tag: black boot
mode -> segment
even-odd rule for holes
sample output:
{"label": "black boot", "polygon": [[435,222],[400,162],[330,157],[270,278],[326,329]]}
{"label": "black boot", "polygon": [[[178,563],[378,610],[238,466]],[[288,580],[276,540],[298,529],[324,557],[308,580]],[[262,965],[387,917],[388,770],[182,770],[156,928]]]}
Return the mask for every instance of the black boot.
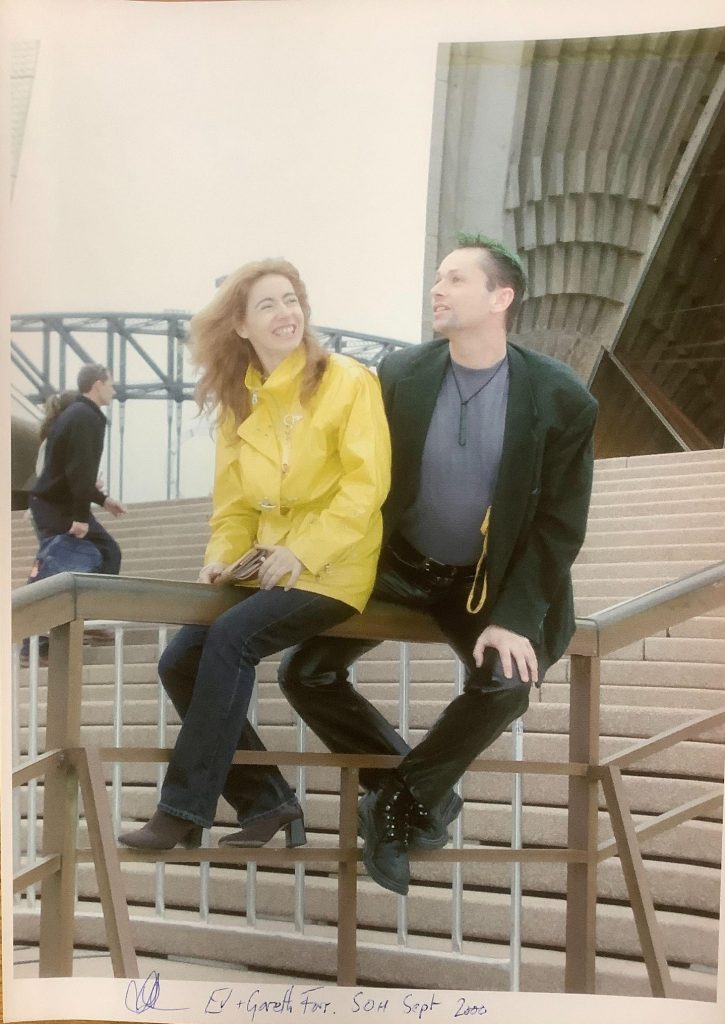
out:
{"label": "black boot", "polygon": [[442,800],[435,808],[429,810],[422,804],[414,800],[410,808],[409,817],[408,848],[412,850],[433,850],[443,848],[450,838],[447,829],[448,825],[458,816],[463,807],[463,800],[455,792],[450,791],[449,795]]}
{"label": "black boot", "polygon": [[380,790],[368,792],[359,802],[358,813],[360,832],[364,839],[363,859],[369,875],[381,886],[401,895],[406,895],[409,887],[410,875],[407,848],[408,814],[413,799],[402,782],[393,777],[386,781]]}

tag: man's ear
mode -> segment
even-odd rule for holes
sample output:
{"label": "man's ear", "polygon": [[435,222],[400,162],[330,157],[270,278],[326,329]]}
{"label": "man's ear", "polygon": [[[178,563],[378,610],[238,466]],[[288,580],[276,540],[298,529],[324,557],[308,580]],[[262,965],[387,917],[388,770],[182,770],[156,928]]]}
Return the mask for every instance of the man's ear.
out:
{"label": "man's ear", "polygon": [[492,312],[505,312],[514,301],[515,293],[513,288],[509,287],[501,287],[496,289],[496,293],[491,305]]}

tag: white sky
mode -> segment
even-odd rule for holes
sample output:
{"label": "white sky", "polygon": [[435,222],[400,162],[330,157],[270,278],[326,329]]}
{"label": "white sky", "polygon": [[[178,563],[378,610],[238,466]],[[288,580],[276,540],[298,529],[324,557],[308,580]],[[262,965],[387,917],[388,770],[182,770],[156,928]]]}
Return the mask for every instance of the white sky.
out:
{"label": "white sky", "polygon": [[[297,264],[308,285],[315,323],[420,341],[423,260],[431,120],[437,47],[443,41],[600,34],[716,24],[717,3],[606,3],[598,13],[579,3],[407,0],[158,3],[123,0],[5,0],[10,37],[40,39],[37,71],[11,212],[12,259],[7,269],[12,312],[97,311],[155,312],[170,308],[195,311],[211,297],[215,278],[250,259],[282,254]],[[128,403],[125,500],[162,497],[166,446],[165,407],[158,403]],[[209,493],[211,448],[204,440],[184,440],[183,495]]]}

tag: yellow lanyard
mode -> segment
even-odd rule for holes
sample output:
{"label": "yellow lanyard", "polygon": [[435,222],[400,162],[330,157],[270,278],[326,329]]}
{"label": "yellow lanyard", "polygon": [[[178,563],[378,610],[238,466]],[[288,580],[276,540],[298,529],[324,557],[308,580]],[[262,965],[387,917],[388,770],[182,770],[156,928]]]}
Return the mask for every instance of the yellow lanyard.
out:
{"label": "yellow lanyard", "polygon": [[468,597],[466,607],[468,612],[472,614],[478,613],[482,608],[485,602],[487,594],[487,574],[484,568],[482,586],[479,601],[474,605],[476,588],[480,573],[485,564],[488,548],[488,536],[491,507],[489,504],[480,528],[483,538],[482,551],[477,564],[473,582]]}

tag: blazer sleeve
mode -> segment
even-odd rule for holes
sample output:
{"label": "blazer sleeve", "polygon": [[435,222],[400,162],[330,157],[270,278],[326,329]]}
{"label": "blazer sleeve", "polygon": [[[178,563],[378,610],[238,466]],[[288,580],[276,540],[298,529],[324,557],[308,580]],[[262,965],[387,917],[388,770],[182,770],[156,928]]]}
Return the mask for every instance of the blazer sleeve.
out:
{"label": "blazer sleeve", "polygon": [[330,503],[311,524],[307,523],[297,536],[290,535],[287,544],[309,572],[316,574],[327,564],[336,561],[368,532],[371,519],[380,509],[389,489],[391,456],[389,432],[378,381],[370,371],[363,370],[357,378],[355,390],[345,421],[341,424],[338,439],[341,473],[338,486]]}
{"label": "blazer sleeve", "polygon": [[543,621],[551,604],[560,592],[584,540],[592,485],[593,469],[592,437],[597,413],[596,402],[590,401],[564,430],[545,449],[541,473],[541,491],[535,514],[522,542],[515,552],[487,621],[526,637],[534,644],[539,643]]}
{"label": "blazer sleeve", "polygon": [[66,427],[66,457],[64,470],[67,486],[71,496],[71,512],[75,522],[89,522],[91,501],[95,501],[102,505],[106,497],[95,486],[99,465],[99,453],[95,442],[93,428],[80,416],[75,416]]}
{"label": "blazer sleeve", "polygon": [[242,498],[242,485],[239,461],[239,439],[230,420],[218,425],[216,440],[215,459],[215,474],[213,494],[213,511],[210,519],[211,535],[205,551],[204,565],[216,562],[230,564],[252,547],[256,539],[259,516],[259,511],[250,507]]}

